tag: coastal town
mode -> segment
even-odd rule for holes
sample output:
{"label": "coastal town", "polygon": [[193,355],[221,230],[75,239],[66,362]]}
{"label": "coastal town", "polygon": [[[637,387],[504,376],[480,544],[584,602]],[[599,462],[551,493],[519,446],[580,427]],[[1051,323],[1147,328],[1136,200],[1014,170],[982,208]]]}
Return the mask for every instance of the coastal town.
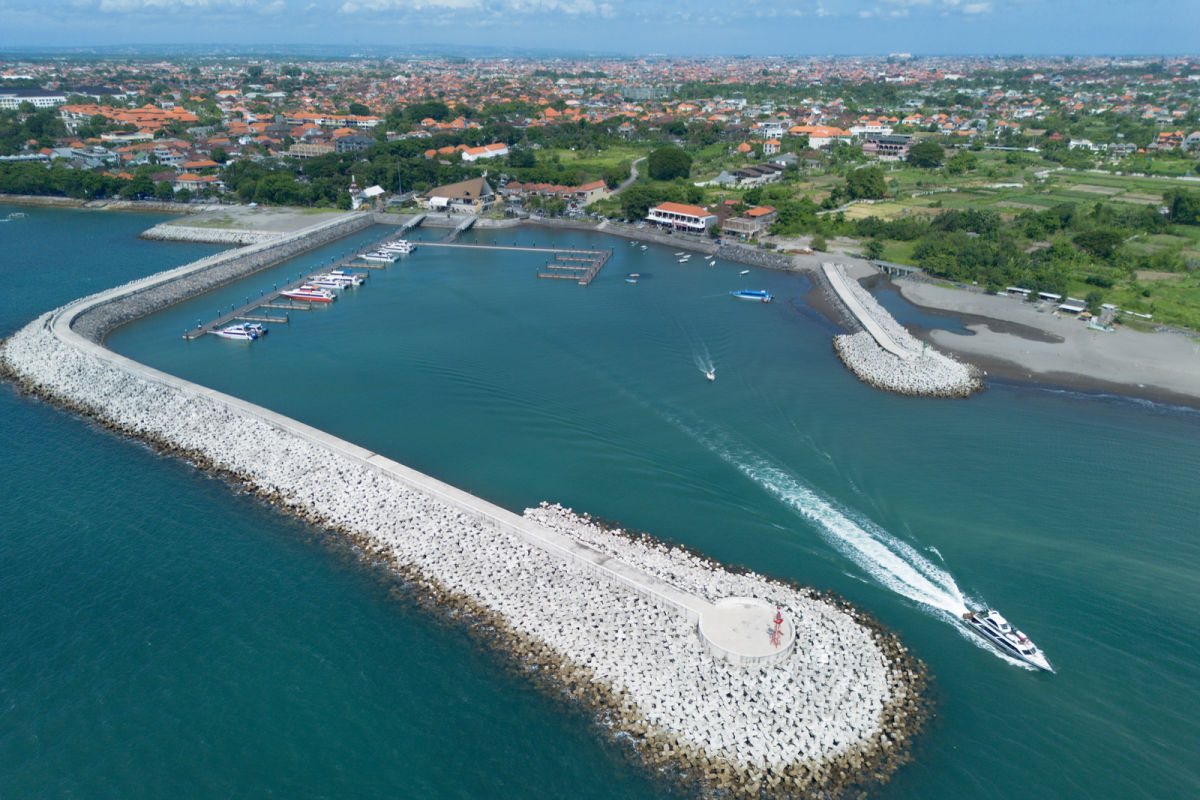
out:
{"label": "coastal town", "polygon": [[187,203],[233,203],[402,212],[423,209],[506,217],[627,221],[776,251],[848,253],[994,292],[1014,289],[1096,322],[1200,328],[1200,60],[1184,58],[920,58],[900,53],[878,58],[682,58],[532,59],[366,58],[354,60],[195,59],[0,60],[0,193]]}

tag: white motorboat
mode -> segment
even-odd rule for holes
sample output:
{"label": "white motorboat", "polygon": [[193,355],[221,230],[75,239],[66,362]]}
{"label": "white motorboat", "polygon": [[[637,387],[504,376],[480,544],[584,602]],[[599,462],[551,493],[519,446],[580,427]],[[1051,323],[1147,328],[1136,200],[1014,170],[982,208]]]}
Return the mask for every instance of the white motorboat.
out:
{"label": "white motorboat", "polygon": [[1011,626],[1006,619],[997,612],[988,609],[980,611],[967,611],[962,616],[963,623],[969,629],[982,637],[1003,653],[1030,665],[1046,671],[1054,671],[1044,653],[1022,632]]}
{"label": "white motorboat", "polygon": [[214,335],[222,338],[245,341],[252,341],[258,339],[260,334],[253,328],[246,324],[234,324],[218,330],[213,331]]}

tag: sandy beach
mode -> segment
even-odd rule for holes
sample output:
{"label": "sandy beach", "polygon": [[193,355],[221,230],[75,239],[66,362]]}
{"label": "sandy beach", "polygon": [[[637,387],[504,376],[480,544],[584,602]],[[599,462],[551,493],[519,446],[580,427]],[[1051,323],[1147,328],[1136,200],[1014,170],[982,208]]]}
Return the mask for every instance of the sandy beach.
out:
{"label": "sandy beach", "polygon": [[895,284],[905,299],[926,311],[958,315],[973,335],[964,335],[942,330],[914,330],[914,335],[984,369],[992,377],[1034,382],[1088,391],[1105,392],[1200,408],[1200,338],[1174,333],[1143,333],[1120,326],[1111,331],[1094,330],[1079,318],[1047,310],[1039,311],[1031,304],[1018,299],[962,290],[902,279]]}

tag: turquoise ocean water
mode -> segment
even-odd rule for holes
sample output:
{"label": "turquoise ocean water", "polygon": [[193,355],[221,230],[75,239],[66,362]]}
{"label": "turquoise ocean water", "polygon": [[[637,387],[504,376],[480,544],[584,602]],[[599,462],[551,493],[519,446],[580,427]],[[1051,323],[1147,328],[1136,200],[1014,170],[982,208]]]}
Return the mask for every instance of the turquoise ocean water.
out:
{"label": "turquoise ocean water", "polygon": [[[915,400],[878,393],[853,380],[831,351],[832,328],[805,305],[806,279],[727,264],[677,263],[670,248],[638,249],[620,238],[525,230],[471,233],[468,240],[614,247],[614,257],[591,287],[534,278],[540,255],[423,248],[327,308],[298,313],[259,343],[181,339],[183,329],[350,248],[344,241],[122,329],[108,343],[122,353],[319,426],[515,510],[548,499],[689,545],[717,559],[840,593],[891,626],[931,669],[935,715],[908,765],[874,798],[1009,797],[1188,798],[1200,795],[1199,544],[1200,414],[1189,410],[1027,386],[996,385],[968,401]],[[663,797],[668,792],[604,738],[585,714],[537,692],[460,630],[414,608],[400,592],[321,536],[186,466],[3,387],[0,393],[0,766],[0,797]],[[77,296],[213,252],[213,248],[137,241],[156,217],[26,209],[27,218],[2,225],[0,335]],[[1036,674],[1006,662],[959,631],[949,613],[963,598],[997,607],[1045,648],[1058,674]],[[735,288],[768,288],[778,300],[767,306],[728,297]]]}

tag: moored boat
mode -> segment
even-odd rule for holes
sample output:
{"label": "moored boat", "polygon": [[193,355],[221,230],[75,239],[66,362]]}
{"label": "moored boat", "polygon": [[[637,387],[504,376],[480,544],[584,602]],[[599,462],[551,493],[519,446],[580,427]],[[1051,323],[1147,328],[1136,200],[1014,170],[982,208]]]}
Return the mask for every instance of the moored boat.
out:
{"label": "moored boat", "polygon": [[326,289],[308,284],[304,284],[297,288],[280,292],[280,295],[291,299],[326,303],[331,302],[336,299],[335,295]]}
{"label": "moored boat", "polygon": [[221,338],[245,341],[252,341],[258,339],[260,334],[254,329],[244,324],[237,324],[228,326],[222,329],[212,331],[213,334]]}
{"label": "moored boat", "polygon": [[399,259],[397,254],[378,250],[358,255],[358,258],[364,261],[376,263],[393,263]]}
{"label": "moored boat", "polygon": [[1044,653],[1022,632],[1012,627],[1005,618],[993,610],[986,609],[981,611],[967,611],[962,616],[963,623],[969,629],[982,637],[1003,653],[1030,665],[1046,671],[1054,671]]}
{"label": "moored boat", "polygon": [[413,243],[405,239],[401,239],[385,243],[380,246],[379,250],[389,253],[408,254],[414,252],[416,248]]}
{"label": "moored boat", "polygon": [[349,286],[358,286],[362,284],[362,280],[352,275],[336,275],[332,273],[326,273],[312,276],[309,280],[309,283],[316,286],[331,288],[345,288]]}
{"label": "moored boat", "polygon": [[773,296],[765,290],[759,290],[739,290],[730,292],[731,295],[742,299],[756,300],[767,304],[773,300]]}

